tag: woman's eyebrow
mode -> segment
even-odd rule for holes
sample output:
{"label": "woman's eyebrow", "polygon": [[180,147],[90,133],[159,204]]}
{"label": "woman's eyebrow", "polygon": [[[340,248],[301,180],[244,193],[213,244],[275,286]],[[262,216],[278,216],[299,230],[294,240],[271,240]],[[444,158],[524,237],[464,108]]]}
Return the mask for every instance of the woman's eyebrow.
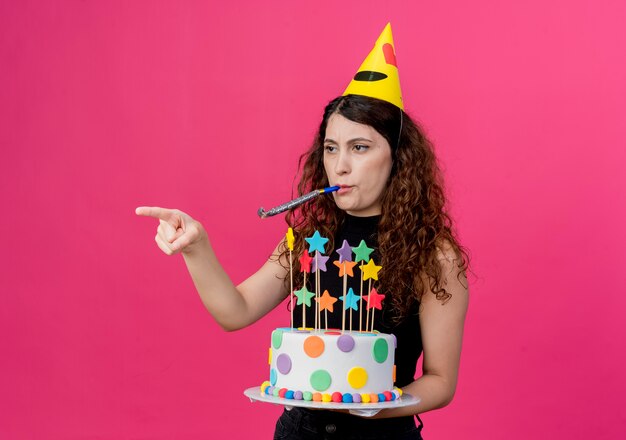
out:
{"label": "woman's eyebrow", "polygon": [[[361,137],[356,137],[358,138],[354,138],[347,141],[349,143],[359,142],[360,141],[373,142],[372,140],[367,138]],[[334,140],[330,138],[326,138],[325,140],[324,138],[324,142],[334,143],[338,143]]]}

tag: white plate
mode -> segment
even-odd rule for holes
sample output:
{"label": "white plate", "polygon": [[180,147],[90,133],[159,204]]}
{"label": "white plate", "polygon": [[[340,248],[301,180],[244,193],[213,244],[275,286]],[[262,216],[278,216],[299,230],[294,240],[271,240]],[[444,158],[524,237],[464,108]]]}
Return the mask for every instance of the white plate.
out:
{"label": "white plate", "polygon": [[288,407],[298,407],[320,409],[379,410],[390,408],[399,408],[419,403],[420,399],[411,395],[405,393],[399,399],[377,403],[349,403],[321,402],[287,399],[261,393],[260,386],[245,389],[244,393],[252,402],[256,401],[276,404]]}

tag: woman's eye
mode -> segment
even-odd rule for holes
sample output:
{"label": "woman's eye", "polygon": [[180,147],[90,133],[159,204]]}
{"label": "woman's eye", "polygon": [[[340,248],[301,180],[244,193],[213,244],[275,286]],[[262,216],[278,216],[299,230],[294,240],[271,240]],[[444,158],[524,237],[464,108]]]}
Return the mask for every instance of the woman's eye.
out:
{"label": "woman's eye", "polygon": [[328,145],[324,147],[324,151],[331,153],[336,151],[336,147],[331,145]]}
{"label": "woman's eye", "polygon": [[366,151],[369,147],[366,145],[358,144],[354,146],[354,149],[357,151]]}

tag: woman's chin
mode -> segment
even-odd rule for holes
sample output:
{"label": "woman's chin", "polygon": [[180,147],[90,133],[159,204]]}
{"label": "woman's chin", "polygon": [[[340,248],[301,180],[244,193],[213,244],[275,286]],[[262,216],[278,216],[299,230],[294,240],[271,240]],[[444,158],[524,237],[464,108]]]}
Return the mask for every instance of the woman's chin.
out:
{"label": "woman's chin", "polygon": [[344,211],[350,211],[356,209],[359,207],[355,207],[354,204],[349,203],[348,204],[346,200],[336,199],[335,198],[336,205],[338,208]]}

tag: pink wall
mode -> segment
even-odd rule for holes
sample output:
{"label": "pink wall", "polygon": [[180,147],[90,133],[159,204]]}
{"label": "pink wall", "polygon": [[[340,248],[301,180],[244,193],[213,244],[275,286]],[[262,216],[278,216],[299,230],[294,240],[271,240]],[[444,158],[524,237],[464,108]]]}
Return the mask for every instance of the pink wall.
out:
{"label": "pink wall", "polygon": [[426,438],[614,439],[626,434],[624,355],[626,178],[624,173],[626,128],[625,2],[537,1],[520,2],[387,2],[382,10],[375,2],[251,2],[110,1],[4,2],[0,5],[0,198],[3,247],[0,281],[3,303],[0,309],[0,438],[12,439],[220,439],[237,430],[237,438],[270,438],[279,407],[249,402],[241,392],[265,379],[269,331],[289,319],[284,306],[249,329],[225,335],[203,309],[180,257],[168,258],[153,244],[154,222],[134,216],[135,205],[178,207],[204,223],[225,266],[236,282],[257,268],[285,230],[281,219],[259,221],[254,212],[288,199],[297,157],[310,142],[324,103],[340,94],[387,21],[392,21],[407,110],[425,126],[445,167],[452,204],[462,238],[472,252],[475,274],[457,397],[449,407],[424,415]]}

